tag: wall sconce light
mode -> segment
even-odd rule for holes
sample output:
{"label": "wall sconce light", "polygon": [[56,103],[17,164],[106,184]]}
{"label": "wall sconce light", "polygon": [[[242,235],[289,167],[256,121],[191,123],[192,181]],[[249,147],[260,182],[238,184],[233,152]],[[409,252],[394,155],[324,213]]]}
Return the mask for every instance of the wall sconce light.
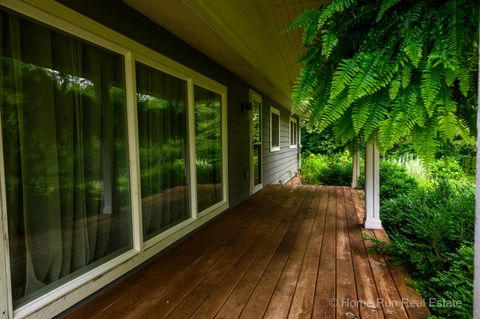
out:
{"label": "wall sconce light", "polygon": [[248,111],[252,110],[252,103],[248,102],[244,103],[241,104],[241,109],[242,113],[246,113],[244,112]]}

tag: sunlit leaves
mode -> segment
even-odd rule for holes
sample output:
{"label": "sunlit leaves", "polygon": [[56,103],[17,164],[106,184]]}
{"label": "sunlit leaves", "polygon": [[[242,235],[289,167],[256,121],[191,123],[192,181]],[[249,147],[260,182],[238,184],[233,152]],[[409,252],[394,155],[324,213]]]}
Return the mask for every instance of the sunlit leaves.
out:
{"label": "sunlit leaves", "polygon": [[472,123],[476,94],[475,76],[478,66],[478,3],[467,0],[439,0],[433,6],[429,0],[376,0],[361,2],[350,0],[335,0],[315,11],[303,14],[295,23],[304,26],[305,52],[300,61],[303,67],[299,77],[293,88],[294,108],[303,111],[319,131],[332,128],[340,142],[364,143],[374,135],[378,136],[380,147],[385,150],[411,135],[416,149],[425,160],[431,157],[439,141],[471,140],[471,129],[464,123]]}

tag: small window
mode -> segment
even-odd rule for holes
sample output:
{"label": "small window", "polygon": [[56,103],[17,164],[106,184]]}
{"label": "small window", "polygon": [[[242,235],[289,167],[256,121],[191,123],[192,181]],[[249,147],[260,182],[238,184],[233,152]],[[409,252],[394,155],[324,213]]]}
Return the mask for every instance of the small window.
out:
{"label": "small window", "polygon": [[279,110],[272,107],[270,109],[270,151],[272,152],[281,150],[280,149],[280,112]]}
{"label": "small window", "polygon": [[296,148],[297,146],[297,142],[298,138],[297,136],[298,132],[297,121],[295,118],[290,118],[289,125],[289,132],[290,148]]}

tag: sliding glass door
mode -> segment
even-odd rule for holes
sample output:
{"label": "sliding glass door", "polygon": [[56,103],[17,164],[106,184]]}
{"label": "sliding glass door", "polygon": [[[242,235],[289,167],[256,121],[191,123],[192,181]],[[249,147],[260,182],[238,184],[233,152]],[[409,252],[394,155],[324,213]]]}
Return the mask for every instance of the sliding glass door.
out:
{"label": "sliding glass door", "polygon": [[143,238],[147,240],[190,217],[190,207],[188,179],[187,124],[187,82],[137,62],[136,67],[136,76],[138,121],[142,208]]}
{"label": "sliding glass door", "polygon": [[[226,87],[155,52],[123,37],[121,42],[110,42],[107,35],[99,36],[99,26],[95,25],[95,34],[85,30],[80,23],[71,23],[25,2],[7,2],[13,8],[0,10],[0,157],[0,221],[0,237],[9,237],[0,246],[0,305],[7,317],[37,315],[43,317],[73,304],[129,271],[218,214],[228,208],[228,192],[226,106]],[[40,17],[52,25],[34,21]]]}
{"label": "sliding glass door", "polygon": [[262,169],[263,165],[262,158],[263,160],[262,153],[262,99],[260,95],[250,90],[250,102],[252,106],[250,117],[250,148],[251,156],[250,160],[251,182],[251,194],[255,193],[262,188]]}
{"label": "sliding glass door", "polygon": [[201,212],[218,203],[224,201],[223,184],[223,166],[222,143],[222,96],[219,94],[202,87],[195,85],[194,90],[195,137],[196,159],[197,193],[197,200],[198,212]]}
{"label": "sliding glass door", "polygon": [[28,20],[0,11],[0,109],[3,144],[10,259],[11,286],[13,303],[17,307],[132,248],[132,241],[124,68],[124,61],[122,56]]}

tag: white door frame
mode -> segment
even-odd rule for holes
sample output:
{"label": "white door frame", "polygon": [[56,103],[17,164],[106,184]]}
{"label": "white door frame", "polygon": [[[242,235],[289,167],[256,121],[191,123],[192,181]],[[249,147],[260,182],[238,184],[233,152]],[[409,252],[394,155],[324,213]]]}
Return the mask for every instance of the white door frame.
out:
{"label": "white door frame", "polygon": [[[249,101],[252,106],[252,111],[249,112],[249,150],[250,172],[250,193],[252,195],[258,191],[263,188],[263,140],[262,133],[263,135],[262,124],[262,117],[263,119],[262,110],[263,106],[262,102],[262,98],[259,94],[252,90],[249,90]],[[260,174],[261,180],[260,184],[254,186],[255,180],[254,176],[253,153],[253,106],[254,102],[258,102],[260,105],[260,167]]]}

